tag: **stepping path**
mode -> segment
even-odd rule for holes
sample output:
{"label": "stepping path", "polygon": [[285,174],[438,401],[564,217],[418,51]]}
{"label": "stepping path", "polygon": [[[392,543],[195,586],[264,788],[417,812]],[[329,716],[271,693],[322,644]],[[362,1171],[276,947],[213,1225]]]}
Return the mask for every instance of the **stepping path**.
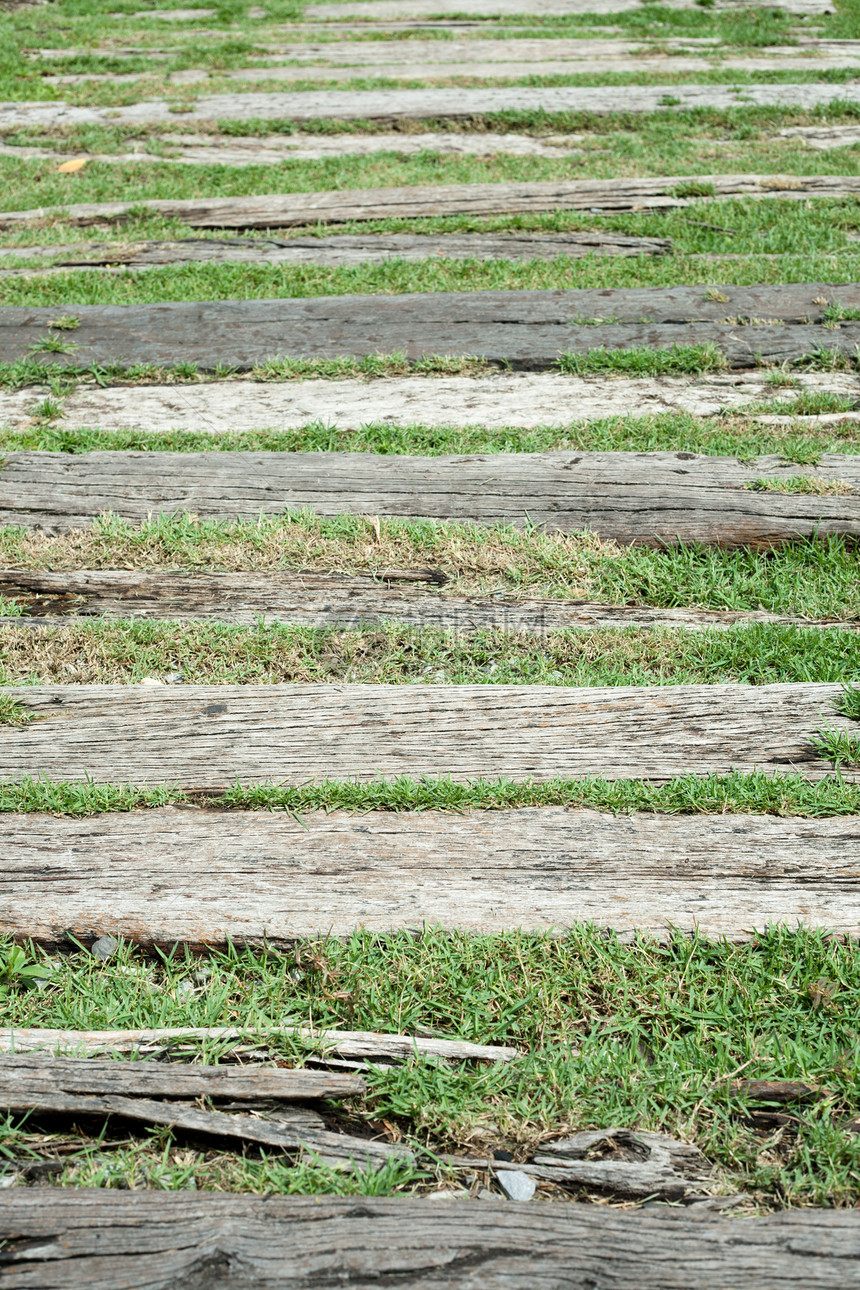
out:
{"label": "stepping path", "polygon": [[853,197],[860,194],[860,176],[766,176],[753,174],[681,176],[610,181],[590,179],[552,182],[450,185],[292,193],[247,197],[171,199],[76,204],[0,213],[0,229],[12,229],[46,220],[54,223],[61,211],[63,222],[82,226],[123,221],[136,216],[141,209],[181,220],[190,227],[247,229],[313,225],[326,222],[463,215],[538,213],[569,209],[603,212],[687,207],[705,198],[744,197],[806,200],[812,197]]}
{"label": "stepping path", "polygon": [[[683,452],[501,454],[424,457],[354,453],[207,452],[90,452],[79,454],[13,451],[4,456],[0,523],[62,531],[86,526],[103,512],[140,522],[150,515],[192,512],[202,519],[248,519],[305,509],[320,515],[366,514],[374,516],[462,520],[494,525],[530,523],[550,532],[593,531],[606,540],[661,547],[691,542],[769,549],[800,537],[836,535],[860,538],[860,456],[822,455],[814,467],[798,465],[778,457],[762,457],[752,462]],[[798,477],[814,479],[826,495],[791,490]],[[755,488],[762,480],[775,482],[775,490]],[[788,481],[788,491],[779,491],[779,481]]]}
{"label": "stepping path", "polygon": [[[768,775],[795,771],[812,782],[830,776],[833,769],[813,748],[816,732],[825,726],[850,731],[854,724],[834,710],[843,693],[841,685],[795,684],[587,688],[528,685],[249,685],[108,685],[21,687],[5,690],[33,720],[5,728],[0,746],[0,777],[18,782],[26,777],[115,783],[152,784],[167,783],[192,792],[222,793],[232,786],[267,782],[305,784],[340,779],[366,783],[402,777],[448,776],[457,783],[478,779],[548,782],[583,777],[664,782],[677,776],[759,771]],[[843,769],[846,779],[860,779],[860,769]]]}
{"label": "stepping path", "polygon": [[[176,431],[218,433],[297,429],[318,421],[347,430],[366,424],[446,426],[482,426],[490,430],[512,427],[564,426],[596,418],[654,415],[679,411],[712,418],[724,410],[741,413],[753,402],[773,399],[776,392],[764,372],[753,370],[743,374],[716,374],[699,377],[578,377],[547,372],[494,372],[474,376],[436,377],[414,376],[359,379],[270,381],[232,380],[184,384],[105,386],[81,384],[61,400],[58,420],[66,431],[94,428],[155,434]],[[46,386],[0,391],[0,425],[27,428],[50,389]],[[860,375],[846,372],[818,373],[799,372],[793,389],[850,397],[860,404]],[[787,419],[803,424],[804,417]]]}
{"label": "stepping path", "polygon": [[[472,118],[499,112],[578,112],[598,115],[700,109],[726,110],[744,106],[779,107],[804,109],[860,102],[857,84],[836,84],[813,83],[752,85],[735,88],[718,85],[697,85],[598,87],[532,87],[395,89],[357,91],[337,90],[204,95],[183,106],[182,121],[312,120],[317,119],[370,120],[424,120]],[[120,107],[76,106],[63,102],[20,102],[0,104],[0,132],[93,124],[164,124],[177,121],[173,106],[163,98]]]}
{"label": "stepping path", "polygon": [[853,936],[860,918],[856,819],[785,819],[758,815],[604,815],[588,810],[543,807],[519,810],[395,813],[309,813],[231,812],[169,808],[83,819],[59,819],[48,815],[0,816],[3,871],[0,877],[0,933],[33,939],[50,949],[107,934],[144,945],[206,947],[248,943],[282,944],[300,937],[348,936],[357,924],[381,933],[425,922],[472,933],[560,930],[588,920],[627,937],[638,929],[665,941],[674,931],[742,941],[770,924],[813,926]]}
{"label": "stepping path", "polygon": [[298,572],[191,573],[170,571],[81,570],[59,573],[12,570],[0,570],[0,594],[21,606],[22,616],[0,620],[0,624],[21,630],[41,626],[83,625],[102,618],[161,620],[206,620],[251,625],[260,621],[351,628],[392,621],[417,628],[434,627],[463,632],[493,629],[541,634],[570,628],[679,626],[696,629],[723,628],[754,622],[837,627],[854,631],[860,630],[859,622],[824,624],[758,611],[721,611],[604,604],[582,600],[441,595],[427,588],[445,584],[446,576],[435,570],[393,570],[380,572],[376,577]]}
{"label": "stepping path", "polygon": [[66,366],[83,368],[106,363],[169,365],[188,361],[209,372],[221,364],[247,371],[277,357],[316,359],[398,353],[410,359],[446,354],[479,357],[491,362],[535,369],[554,368],[563,354],[586,354],[595,349],[670,348],[675,344],[712,346],[732,368],[755,368],[765,362],[794,361],[823,350],[853,355],[860,341],[860,321],[827,325],[834,306],[856,311],[860,288],[812,284],[800,286],[748,288],[686,287],[662,289],[572,290],[321,297],[126,306],[76,306],[76,329],[61,332],[62,349],[52,348],[57,308],[0,308],[0,361],[13,362],[28,358],[54,362],[59,351]]}

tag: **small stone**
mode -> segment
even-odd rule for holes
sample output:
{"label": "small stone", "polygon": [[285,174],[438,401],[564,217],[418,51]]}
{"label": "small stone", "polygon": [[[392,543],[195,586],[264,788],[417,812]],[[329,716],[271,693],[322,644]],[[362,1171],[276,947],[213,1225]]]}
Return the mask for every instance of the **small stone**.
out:
{"label": "small stone", "polygon": [[530,1176],[520,1170],[504,1170],[497,1173],[497,1182],[510,1201],[529,1201],[536,1192],[536,1184]]}
{"label": "small stone", "polygon": [[178,999],[184,999],[192,996],[195,992],[195,988],[193,982],[187,978],[182,978],[176,984],[174,990],[175,997]]}
{"label": "small stone", "polygon": [[181,671],[169,672],[164,677],[164,683],[170,685],[181,684],[185,683],[185,674]]}
{"label": "small stone", "polygon": [[149,676],[142,678],[139,684],[144,685],[161,685],[165,683],[161,678],[153,676]]}
{"label": "small stone", "polygon": [[112,958],[119,948],[119,942],[114,938],[108,935],[104,935],[96,940],[91,948],[91,953],[100,961],[105,962]]}

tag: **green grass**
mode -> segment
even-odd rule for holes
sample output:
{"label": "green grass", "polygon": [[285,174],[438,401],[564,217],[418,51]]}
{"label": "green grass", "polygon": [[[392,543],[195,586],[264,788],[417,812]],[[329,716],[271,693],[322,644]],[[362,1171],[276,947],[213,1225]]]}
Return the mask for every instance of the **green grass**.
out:
{"label": "green grass", "polygon": [[[596,929],[578,926],[562,937],[521,933],[477,937],[430,928],[417,935],[356,933],[345,941],[302,942],[290,954],[235,950],[196,960],[180,953],[145,961],[127,947],[107,966],[82,951],[53,959],[50,983],[42,990],[15,987],[4,1005],[8,1025],[82,1028],[244,1024],[250,1027],[312,1022],[319,1026],[431,1033],[518,1046],[522,1057],[502,1066],[434,1065],[424,1061],[368,1072],[369,1094],[344,1108],[340,1121],[395,1125],[408,1143],[437,1150],[477,1147],[528,1153],[545,1137],[582,1128],[620,1125],[661,1130],[697,1143],[731,1183],[748,1189],[753,1204],[773,1209],[794,1205],[855,1206],[859,1196],[860,1141],[842,1126],[856,1110],[859,1091],[855,1036],[860,954],[856,945],[815,932],[772,929],[743,946],[678,936],[663,946],[643,938],[629,946]],[[343,1194],[410,1190],[419,1185],[416,1173],[371,1179],[290,1168],[279,1157],[228,1157],[163,1130],[95,1143],[78,1129],[62,1134],[71,1149],[61,1182],[183,1188],[193,1176],[198,1186],[257,1191],[339,1191]],[[746,1078],[801,1079],[828,1090],[822,1101],[798,1110],[796,1122],[780,1129],[756,1129],[731,1084],[740,1071]],[[2,1128],[3,1154],[52,1156],[57,1136],[36,1137],[32,1128],[10,1118]],[[309,1047],[284,1035],[273,1050],[300,1065]]]}
{"label": "green grass", "polygon": [[[63,269],[31,276],[0,276],[0,302],[7,305],[40,306],[65,310],[88,304],[136,304],[180,300],[261,299],[351,294],[397,294],[417,292],[702,285],[706,287],[812,281],[853,281],[857,278],[860,246],[849,238],[860,226],[856,201],[819,198],[806,202],[780,198],[704,201],[694,207],[604,216],[579,212],[562,212],[546,216],[468,217],[412,221],[397,219],[301,232],[411,232],[440,235],[461,231],[555,232],[601,230],[633,236],[668,238],[675,249],[673,255],[620,257],[594,255],[519,262],[501,259],[451,259],[433,255],[420,261],[397,259],[345,267],[310,265],[192,262],[133,270],[98,268]],[[131,220],[121,232],[126,239],[199,236],[179,221],[144,214]],[[55,230],[18,230],[7,242],[65,243],[89,232],[60,225]],[[58,344],[73,343],[74,332],[53,338]],[[45,260],[33,264],[38,270],[50,267]],[[442,182],[443,177],[424,177],[423,182]],[[19,259],[6,261],[10,268],[20,268]]]}
{"label": "green grass", "polygon": [[833,452],[852,454],[860,451],[860,424],[850,422],[816,429],[759,426],[739,414],[702,418],[687,414],[665,414],[639,418],[611,417],[556,426],[487,428],[479,425],[463,427],[369,423],[354,427],[340,427],[320,422],[283,430],[223,431],[201,429],[161,431],[65,427],[62,422],[62,399],[48,398],[34,406],[28,424],[0,427],[0,452],[30,450],[82,453],[94,451],[197,451],[362,452],[433,456],[445,454],[530,453],[560,450],[617,451],[685,451],[725,455],[746,460],[771,453],[799,463],[815,464],[822,454]]}
{"label": "green grass", "polygon": [[446,591],[584,598],[619,603],[735,610],[765,609],[779,614],[847,622],[860,617],[860,582],[857,550],[838,537],[792,543],[772,552],[689,546],[660,550],[600,543],[593,535],[549,534],[534,530],[433,521],[373,520],[357,516],[322,518],[302,512],[250,522],[200,521],[188,516],[158,517],[138,525],[107,515],[88,528],[53,536],[25,528],[0,527],[0,559],[4,568],[63,569],[102,568],[248,570],[302,569],[348,573],[371,573],[393,568],[438,569],[451,580]]}
{"label": "green grass", "polygon": [[703,631],[670,628],[580,629],[553,631],[544,636],[493,629],[464,634],[439,628],[410,628],[394,622],[348,628],[315,628],[276,624],[248,628],[224,624],[110,620],[64,626],[31,627],[0,626],[0,684],[19,685],[79,682],[106,684],[138,683],[145,678],[181,675],[184,683],[255,683],[518,684],[590,686],[797,682],[838,682],[860,673],[860,633],[833,629],[822,632],[781,624],[753,624]]}
{"label": "green grass", "polygon": [[5,725],[19,726],[28,724],[33,718],[32,714],[27,711],[13,696],[3,693],[0,697],[0,726]]}
{"label": "green grass", "polygon": [[[762,772],[680,776],[661,784],[646,780],[563,779],[541,782],[478,779],[456,783],[445,777],[400,778],[367,782],[331,781],[296,786],[266,783],[234,787],[217,797],[194,796],[194,805],[236,810],[288,811],[300,817],[311,812],[341,810],[361,814],[369,811],[488,810],[562,806],[623,814],[640,811],[674,814],[765,814],[785,817],[824,818],[860,814],[860,785],[843,779],[837,768],[831,776],[812,782],[795,773],[769,775]],[[191,802],[182,790],[169,785],[142,786],[86,780],[70,782],[23,777],[20,782],[0,781],[0,813],[48,813],[79,818]]]}
{"label": "green grass", "polygon": [[829,480],[806,475],[798,475],[778,478],[760,478],[743,486],[750,490],[760,492],[775,492],[788,495],[844,495],[854,491],[849,484],[841,480]]}

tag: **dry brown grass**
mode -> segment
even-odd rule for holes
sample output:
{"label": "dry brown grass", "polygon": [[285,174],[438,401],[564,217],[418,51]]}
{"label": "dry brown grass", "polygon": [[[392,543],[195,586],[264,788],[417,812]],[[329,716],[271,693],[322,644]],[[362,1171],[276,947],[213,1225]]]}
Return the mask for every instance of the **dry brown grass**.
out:
{"label": "dry brown grass", "polygon": [[348,517],[342,524],[304,515],[294,522],[280,518],[233,525],[187,521],[155,520],[137,527],[107,519],[87,528],[56,535],[33,530],[0,530],[0,563],[7,567],[41,570],[116,569],[141,570],[193,569],[232,572],[271,570],[309,570],[345,574],[378,573],[393,569],[438,569],[450,579],[442,594],[484,593],[533,594],[539,588],[543,593],[576,597],[588,595],[588,566],[596,555],[617,556],[620,549],[591,535],[547,534],[445,522],[419,523],[372,517]]}

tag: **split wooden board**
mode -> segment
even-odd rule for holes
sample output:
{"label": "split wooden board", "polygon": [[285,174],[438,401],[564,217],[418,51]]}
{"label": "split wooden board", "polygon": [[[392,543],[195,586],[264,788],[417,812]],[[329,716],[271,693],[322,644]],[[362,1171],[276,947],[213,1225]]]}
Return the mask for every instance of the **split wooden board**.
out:
{"label": "split wooden board", "polygon": [[[8,628],[91,624],[95,618],[163,620],[206,620],[248,625],[261,621],[347,629],[393,620],[416,628],[435,627],[462,633],[490,629],[541,634],[571,628],[676,626],[696,629],[725,628],[756,621],[805,625],[805,621],[761,611],[740,612],[604,604],[582,600],[546,600],[444,595],[420,589],[446,580],[438,571],[407,570],[383,572],[377,577],[307,572],[273,572],[211,573],[168,571],[83,570],[63,573],[36,572],[0,569],[0,594],[19,603],[23,617],[0,620]],[[860,631],[859,622],[831,625]]]}
{"label": "split wooden board", "polygon": [[[106,431],[131,430],[144,437],[178,430],[219,435],[302,428],[319,422],[342,430],[364,425],[479,427],[489,431],[510,427],[567,426],[597,418],[642,417],[677,411],[713,418],[725,410],[741,413],[755,401],[770,401],[775,395],[765,372],[753,369],[743,374],[715,373],[697,377],[576,377],[555,372],[494,371],[468,376],[411,376],[368,379],[258,381],[241,379],[187,383],[116,385],[80,384],[60,401],[58,421],[65,431],[99,428]],[[0,424],[26,431],[50,390],[46,386],[0,391]],[[843,396],[860,405],[860,376],[850,372],[800,372],[793,376],[799,390]]]}
{"label": "split wooden board", "polygon": [[[28,258],[51,260],[44,272],[73,268],[121,268],[131,270],[180,263],[314,264],[337,267],[394,260],[455,259],[498,259],[524,261],[562,257],[663,255],[673,248],[668,239],[627,236],[597,231],[562,234],[451,234],[438,236],[402,234],[358,236],[341,234],[326,238],[299,237],[283,240],[256,238],[203,238],[124,245],[106,243],[80,247],[55,247],[25,248]],[[28,276],[41,271],[29,269]],[[3,268],[0,273],[17,272]]]}
{"label": "split wooden board", "polygon": [[281,228],[361,220],[443,216],[536,213],[570,209],[606,212],[619,210],[687,207],[698,202],[703,194],[719,198],[740,196],[803,199],[814,197],[851,197],[860,194],[860,176],[818,176],[705,175],[610,180],[596,179],[526,183],[476,184],[330,191],[238,197],[87,203],[0,213],[0,230],[57,218],[61,213],[63,222],[82,227],[123,222],[141,209],[181,220],[190,228]]}
{"label": "split wooden board", "polygon": [[53,1191],[48,1205],[43,1187],[8,1190],[0,1210],[0,1265],[7,1290],[115,1290],[120,1283],[128,1290],[264,1290],[333,1290],[349,1279],[358,1287],[390,1282],[419,1290],[479,1284],[483,1290],[530,1290],[541,1287],[613,1286],[613,1290],[664,1290],[669,1285],[717,1290],[740,1286],[784,1290],[855,1290],[860,1283],[860,1218],[854,1210],[801,1209],[755,1218],[728,1219],[691,1208],[633,1210],[574,1203],[528,1205],[440,1199],[229,1196],[204,1192],[113,1191],[102,1188]]}
{"label": "split wooden board", "polygon": [[366,1090],[365,1080],[357,1075],[280,1067],[254,1065],[250,1067],[153,1061],[130,1061],[65,1059],[41,1054],[0,1056],[0,1105],[18,1089],[41,1087],[57,1093],[114,1094],[178,1098],[253,1098],[301,1101],[349,1097],[363,1094]]}
{"label": "split wooden board", "polygon": [[[775,456],[750,461],[685,453],[551,453],[424,457],[359,453],[200,452],[84,452],[9,452],[3,460],[0,523],[62,531],[89,525],[95,517],[108,512],[139,522],[152,514],[192,513],[203,519],[246,520],[304,509],[328,516],[347,514],[539,526],[547,531],[593,531],[606,540],[662,547],[684,541],[769,549],[802,535],[860,537],[860,456],[822,455],[816,465],[803,467]],[[758,480],[791,480],[804,475],[851,491],[826,495],[755,489]]]}
{"label": "split wooden board", "polygon": [[6,691],[32,719],[28,724],[3,726],[0,741],[0,777],[17,781],[42,775],[53,780],[174,784],[193,792],[219,793],[238,783],[308,783],[340,778],[365,783],[402,777],[449,776],[458,783],[478,778],[544,782],[585,776],[663,782],[676,776],[758,771],[767,774],[795,772],[815,781],[833,771],[812,744],[822,726],[854,731],[854,724],[834,710],[843,693],[839,685],[797,684],[582,688],[529,685],[307,685],[173,686],[146,685],[18,687]]}
{"label": "split wooden board", "polygon": [[[54,948],[108,934],[146,947],[224,947],[227,943],[288,945],[294,939],[323,935],[348,936],[357,926],[384,933],[428,924],[476,934],[567,929],[588,921],[628,937],[638,930],[665,940],[673,929],[741,942],[772,925],[819,927],[856,937],[860,928],[859,818],[809,819],[730,815],[601,815],[594,811],[546,807],[464,813],[303,813],[301,821],[286,813],[168,808],[75,819],[35,815],[0,815],[0,933]],[[69,1091],[154,1092],[154,1086],[128,1089],[62,1085]],[[282,1097],[339,1095],[333,1085],[330,1091],[267,1093]]]}
{"label": "split wooden board", "polygon": [[[496,363],[531,369],[553,368],[563,353],[586,354],[594,349],[670,348],[675,344],[716,346],[734,369],[756,368],[763,362],[794,361],[822,349],[853,355],[860,341],[860,323],[851,321],[824,327],[828,302],[855,308],[857,287],[807,284],[781,287],[523,291],[498,291],[167,303],[127,306],[76,306],[74,332],[60,332],[62,363],[79,367],[108,363],[164,365],[190,362],[209,372],[221,364],[248,371],[276,357],[319,358],[396,354],[412,359],[437,355],[475,356]],[[56,362],[58,351],[49,347],[57,308],[0,308],[0,361],[13,363],[25,358]]]}
{"label": "split wooden board", "polygon": [[[472,118],[502,112],[644,113],[704,109],[726,110],[748,106],[806,109],[860,101],[856,84],[808,83],[779,83],[739,87],[682,84],[669,86],[549,87],[428,88],[422,89],[274,91],[203,95],[191,101],[191,110],[182,112],[183,125],[198,121],[301,120],[448,120]],[[26,101],[0,104],[0,132],[86,125],[175,124],[177,115],[168,99],[154,99],[121,107],[77,106],[64,102]]]}

